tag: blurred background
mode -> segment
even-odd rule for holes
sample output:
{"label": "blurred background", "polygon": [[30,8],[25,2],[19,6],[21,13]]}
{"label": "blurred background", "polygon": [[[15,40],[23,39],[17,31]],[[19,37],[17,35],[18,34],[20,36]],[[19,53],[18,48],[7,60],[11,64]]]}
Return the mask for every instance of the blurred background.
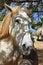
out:
{"label": "blurred background", "polygon": [[0,24],[2,22],[3,18],[8,12],[5,8],[4,5],[4,3],[6,3],[12,7],[16,7],[14,6],[22,4],[24,3],[24,5],[29,11],[29,16],[31,17],[32,21],[31,25],[30,26],[30,31],[32,32],[36,32],[36,31],[39,27],[43,26],[43,0],[0,0]]}

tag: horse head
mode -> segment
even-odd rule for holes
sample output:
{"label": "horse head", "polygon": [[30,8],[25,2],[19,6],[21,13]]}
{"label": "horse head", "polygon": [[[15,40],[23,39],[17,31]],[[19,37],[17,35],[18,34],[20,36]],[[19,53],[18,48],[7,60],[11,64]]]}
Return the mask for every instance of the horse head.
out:
{"label": "horse head", "polygon": [[[20,52],[22,51],[23,54],[29,54],[31,52],[29,50],[33,48],[33,43],[31,39],[30,31],[29,30],[29,26],[31,22],[31,20],[27,13],[27,9],[25,7],[21,7],[18,12],[16,16],[13,12],[12,20],[9,27],[9,34],[14,37],[15,37],[17,42],[19,45],[21,51]],[[25,51],[25,52],[24,53],[24,51]]]}
{"label": "horse head", "polygon": [[[28,17],[27,9],[21,6],[17,6],[13,8],[12,8],[6,4],[5,3],[5,8],[6,6],[7,10],[9,10],[9,13],[4,17],[2,26],[0,32],[0,38],[2,41],[2,43],[6,41],[4,40],[3,42],[3,39],[7,39],[10,35],[11,38],[10,40],[12,41],[11,39],[13,39],[14,46],[18,49],[19,48],[20,53],[22,53],[24,55],[29,55],[31,51],[32,48],[33,50],[33,43],[31,39],[30,31],[29,30],[29,26],[31,22],[31,20],[29,16]],[[8,38],[7,43],[9,41],[9,39]],[[8,46],[6,45],[5,45],[6,43],[3,44],[3,45]],[[18,53],[13,54],[16,55]],[[3,47],[5,48],[7,47]],[[6,50],[5,52],[7,52]],[[11,46],[12,46],[12,45],[11,44]],[[8,47],[8,48],[9,48],[10,47]],[[3,48],[3,50],[4,50],[4,49]],[[14,58],[15,60],[15,57]]]}

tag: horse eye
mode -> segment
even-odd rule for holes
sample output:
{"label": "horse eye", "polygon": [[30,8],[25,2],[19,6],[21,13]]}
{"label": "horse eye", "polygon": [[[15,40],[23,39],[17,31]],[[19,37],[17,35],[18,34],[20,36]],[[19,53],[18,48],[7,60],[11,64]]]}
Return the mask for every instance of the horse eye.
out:
{"label": "horse eye", "polygon": [[16,19],[15,22],[19,23],[20,20],[18,19]]}

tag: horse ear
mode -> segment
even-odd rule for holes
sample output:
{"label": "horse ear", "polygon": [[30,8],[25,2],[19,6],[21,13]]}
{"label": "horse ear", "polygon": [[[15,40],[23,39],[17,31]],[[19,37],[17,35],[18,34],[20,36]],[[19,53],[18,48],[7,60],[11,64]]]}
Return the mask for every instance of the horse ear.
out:
{"label": "horse ear", "polygon": [[11,12],[13,11],[11,7],[5,3],[4,4],[5,8]]}
{"label": "horse ear", "polygon": [[4,5],[6,9],[15,14],[19,14],[18,13],[21,9],[23,5],[13,7],[13,8],[8,5],[5,3]]}

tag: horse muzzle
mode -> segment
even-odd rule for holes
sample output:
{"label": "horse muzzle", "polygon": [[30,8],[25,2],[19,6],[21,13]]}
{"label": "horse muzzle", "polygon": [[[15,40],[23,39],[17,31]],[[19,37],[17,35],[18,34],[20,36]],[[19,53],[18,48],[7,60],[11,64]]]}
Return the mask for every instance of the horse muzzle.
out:
{"label": "horse muzzle", "polygon": [[23,55],[29,55],[31,52],[31,48],[30,47],[26,47],[25,43],[24,45],[23,43],[22,50]]}

